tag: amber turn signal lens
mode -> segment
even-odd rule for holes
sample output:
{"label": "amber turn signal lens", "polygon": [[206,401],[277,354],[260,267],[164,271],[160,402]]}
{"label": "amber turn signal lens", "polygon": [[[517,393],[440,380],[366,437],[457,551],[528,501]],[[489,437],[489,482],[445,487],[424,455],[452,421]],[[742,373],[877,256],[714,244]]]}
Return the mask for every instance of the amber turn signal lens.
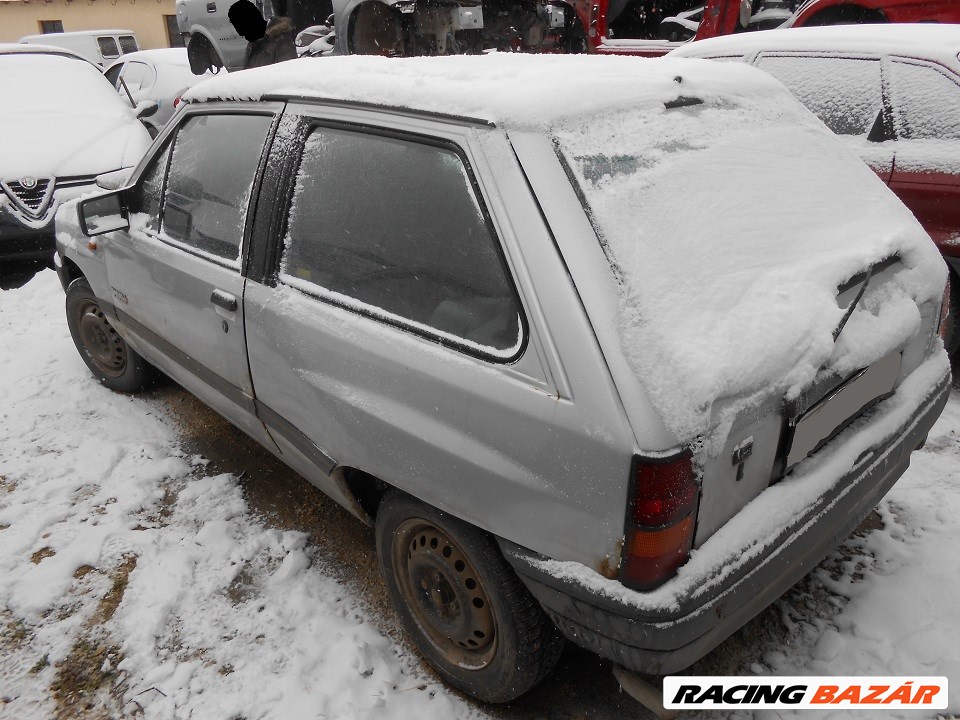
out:
{"label": "amber turn signal lens", "polygon": [[692,538],[693,518],[689,516],[677,524],[661,530],[652,531],[638,530],[634,532],[627,550],[629,555],[640,558],[656,558],[676,553],[682,549],[688,539]]}
{"label": "amber turn signal lens", "polygon": [[672,576],[676,571],[688,558],[692,544],[695,524],[693,514],[671,526],[660,530],[650,530],[634,529],[627,532],[621,571],[621,579],[624,584],[637,590],[647,590],[656,587]]}

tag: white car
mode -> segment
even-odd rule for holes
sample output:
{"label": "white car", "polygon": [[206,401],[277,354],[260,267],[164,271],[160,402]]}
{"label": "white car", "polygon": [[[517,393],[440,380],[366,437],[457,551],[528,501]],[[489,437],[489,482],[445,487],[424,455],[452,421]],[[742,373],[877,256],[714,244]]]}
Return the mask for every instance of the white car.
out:
{"label": "white car", "polygon": [[73,51],[91,62],[103,67],[122,55],[137,52],[139,47],[135,34],[131,30],[117,29],[107,29],[41,34],[22,37],[18,43],[34,45],[52,46]]}
{"label": "white car", "polygon": [[110,87],[97,66],[71,51],[56,48],[15,44],[0,44],[0,81],[6,102],[0,103],[0,262],[13,259],[52,260],[54,245],[53,219],[59,203],[95,189],[98,174],[135,167],[149,145],[151,138],[137,118],[149,114],[154,105],[145,103],[135,110]]}
{"label": "white car", "polygon": [[144,101],[157,102],[158,111],[143,123],[153,138],[173,114],[180,97],[185,91],[198,82],[213,75],[209,71],[203,75],[194,75],[190,68],[186,50],[182,48],[167,48],[141,51],[125,55],[106,68],[104,74],[125,99],[132,99],[134,105]]}

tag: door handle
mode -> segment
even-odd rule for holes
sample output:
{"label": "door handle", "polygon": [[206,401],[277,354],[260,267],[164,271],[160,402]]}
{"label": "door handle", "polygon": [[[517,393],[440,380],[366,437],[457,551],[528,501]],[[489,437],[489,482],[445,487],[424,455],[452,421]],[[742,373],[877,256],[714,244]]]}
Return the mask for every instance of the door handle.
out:
{"label": "door handle", "polygon": [[236,297],[219,289],[215,289],[212,293],[210,299],[212,303],[228,311],[233,312],[237,310],[238,304]]}
{"label": "door handle", "polygon": [[206,6],[207,12],[210,13],[214,13],[217,11],[217,7],[215,2],[208,2]]}

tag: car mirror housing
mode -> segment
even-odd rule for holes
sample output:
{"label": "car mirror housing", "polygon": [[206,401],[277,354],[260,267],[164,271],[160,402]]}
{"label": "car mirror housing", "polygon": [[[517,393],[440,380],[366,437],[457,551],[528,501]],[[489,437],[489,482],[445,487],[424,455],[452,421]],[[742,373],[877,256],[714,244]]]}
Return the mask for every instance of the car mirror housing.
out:
{"label": "car mirror housing", "polygon": [[100,174],[96,178],[96,182],[97,186],[105,190],[117,190],[123,187],[129,178],[131,172],[131,168],[121,168],[121,169]]}
{"label": "car mirror housing", "polygon": [[98,236],[106,233],[129,228],[129,221],[120,200],[120,191],[90,198],[79,203],[78,208],[78,215],[81,229],[86,237]]}
{"label": "car mirror housing", "polygon": [[155,115],[159,108],[157,101],[145,100],[138,103],[135,108],[136,118],[141,119]]}

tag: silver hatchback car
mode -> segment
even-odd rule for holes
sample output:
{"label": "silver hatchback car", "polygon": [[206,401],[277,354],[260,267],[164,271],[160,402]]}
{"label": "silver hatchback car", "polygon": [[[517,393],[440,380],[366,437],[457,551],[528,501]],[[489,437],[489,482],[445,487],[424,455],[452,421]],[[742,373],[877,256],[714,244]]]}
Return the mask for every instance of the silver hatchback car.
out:
{"label": "silver hatchback car", "polygon": [[66,292],[67,321],[83,359],[104,385],[124,392],[142,388],[159,367],[376,530],[378,560],[399,618],[424,656],[451,684],[485,701],[504,702],[521,695],[551,670],[566,637],[632,671],[668,674],[701,658],[808,572],[865,517],[904,471],[946,402],[950,371],[943,348],[945,266],[930,238],[884,185],[777,83],[753,68],[704,62],[498,54],[484,57],[311,59],[212,79],[193,88],[124,188],[79,200],[58,213],[58,267]]}

